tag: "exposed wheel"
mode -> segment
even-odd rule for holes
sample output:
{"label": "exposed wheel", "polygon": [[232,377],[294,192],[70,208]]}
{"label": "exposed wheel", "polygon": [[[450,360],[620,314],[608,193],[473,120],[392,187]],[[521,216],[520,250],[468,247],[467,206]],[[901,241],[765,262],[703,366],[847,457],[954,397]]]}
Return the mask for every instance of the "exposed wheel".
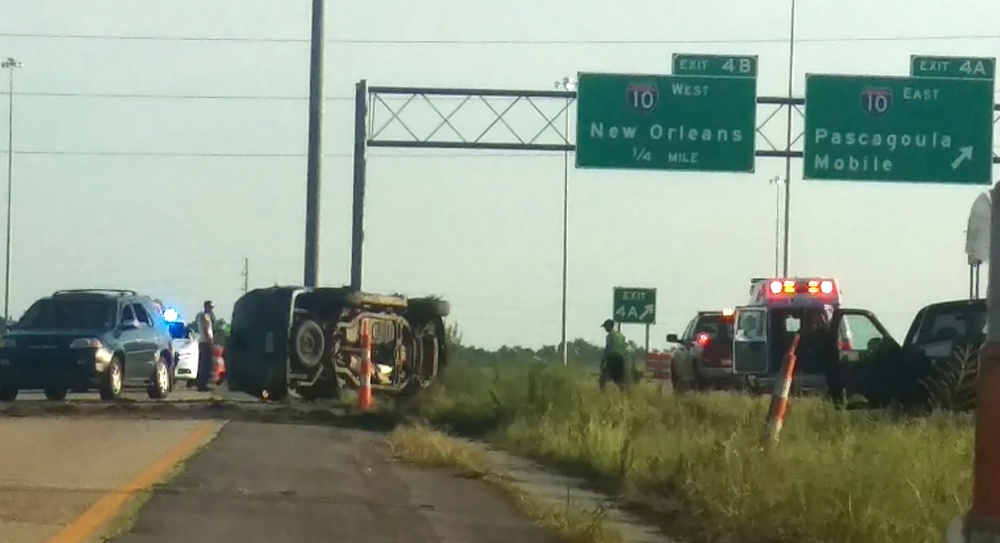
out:
{"label": "exposed wheel", "polygon": [[292,331],[292,353],[295,359],[301,366],[311,369],[317,367],[322,361],[325,350],[325,340],[322,327],[313,319],[304,319],[297,322]]}
{"label": "exposed wheel", "polygon": [[17,388],[4,386],[0,385],[0,402],[10,402],[15,401],[18,395],[19,390]]}
{"label": "exposed wheel", "polygon": [[115,400],[121,397],[123,388],[123,365],[121,360],[116,354],[112,359],[102,378],[99,388],[99,392],[101,400],[110,401]]}
{"label": "exposed wheel", "polygon": [[418,318],[418,320],[423,320],[434,317],[446,317],[450,315],[450,303],[446,300],[430,297],[423,297],[419,298],[412,298],[408,300],[408,313],[412,314]]}
{"label": "exposed wheel", "polygon": [[158,357],[147,385],[147,394],[150,399],[163,399],[168,396],[172,388],[171,375],[171,367],[165,356],[161,353]]}
{"label": "exposed wheel", "polygon": [[65,399],[68,393],[68,389],[64,387],[49,387],[44,389],[44,393],[47,400],[54,401],[61,401]]}

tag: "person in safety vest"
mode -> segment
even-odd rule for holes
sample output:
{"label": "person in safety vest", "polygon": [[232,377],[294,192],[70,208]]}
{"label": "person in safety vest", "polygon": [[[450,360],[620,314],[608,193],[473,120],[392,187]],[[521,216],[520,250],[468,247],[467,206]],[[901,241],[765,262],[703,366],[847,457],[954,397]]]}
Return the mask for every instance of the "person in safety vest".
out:
{"label": "person in safety vest", "polygon": [[599,383],[600,389],[604,390],[606,383],[609,379],[623,389],[626,384],[626,362],[627,348],[625,336],[614,328],[615,322],[611,319],[606,319],[602,325],[607,333],[604,352],[601,363],[601,374]]}
{"label": "person in safety vest", "polygon": [[204,301],[204,310],[196,316],[196,325],[200,337],[199,342],[199,351],[197,385],[197,390],[202,391],[209,391],[210,389],[208,384],[212,377],[214,366],[213,352],[214,340],[214,326],[215,322],[214,307],[211,301]]}

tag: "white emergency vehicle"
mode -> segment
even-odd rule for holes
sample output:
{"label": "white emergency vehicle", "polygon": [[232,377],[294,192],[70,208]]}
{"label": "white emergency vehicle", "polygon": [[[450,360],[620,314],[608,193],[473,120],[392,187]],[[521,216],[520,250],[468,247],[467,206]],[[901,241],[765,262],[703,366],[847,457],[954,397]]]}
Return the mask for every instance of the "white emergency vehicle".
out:
{"label": "white emergency vehicle", "polygon": [[172,339],[172,346],[175,358],[174,363],[174,379],[191,383],[197,378],[199,357],[198,333],[186,325],[176,309],[168,308],[163,311],[163,316],[167,323]]}
{"label": "white emergency vehicle", "polygon": [[[837,279],[825,277],[807,277],[803,278],[755,278],[750,281],[750,302],[735,311],[733,343],[733,373],[751,389],[764,388],[769,390],[781,368],[784,357],[794,337],[805,324],[818,317],[823,317],[831,328],[838,330],[838,342],[828,347],[837,351],[841,361],[848,362],[859,360],[861,353],[877,346],[872,340],[891,340],[891,336],[873,314],[867,310],[842,308],[841,303],[841,291]],[[796,361],[795,386],[801,389],[826,389],[826,369],[817,361],[801,355]]]}

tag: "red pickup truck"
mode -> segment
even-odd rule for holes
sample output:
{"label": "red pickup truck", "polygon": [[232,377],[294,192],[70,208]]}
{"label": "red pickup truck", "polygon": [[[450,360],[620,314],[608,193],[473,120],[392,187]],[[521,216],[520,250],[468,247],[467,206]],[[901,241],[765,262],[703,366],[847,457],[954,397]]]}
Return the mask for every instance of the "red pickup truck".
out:
{"label": "red pickup truck", "polygon": [[732,358],[733,326],[733,312],[729,310],[722,311],[700,311],[689,323],[682,335],[668,334],[667,341],[677,345],[672,353],[671,370],[674,391],[726,389],[733,387]]}

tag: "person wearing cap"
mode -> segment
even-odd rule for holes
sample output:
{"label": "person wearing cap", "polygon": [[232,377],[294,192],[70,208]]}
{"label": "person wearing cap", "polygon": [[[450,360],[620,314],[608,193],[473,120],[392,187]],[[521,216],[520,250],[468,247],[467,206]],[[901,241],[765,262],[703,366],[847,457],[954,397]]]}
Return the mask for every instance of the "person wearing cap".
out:
{"label": "person wearing cap", "polygon": [[214,324],[215,320],[214,311],[214,304],[210,301],[205,301],[203,305],[204,310],[197,315],[196,320],[197,328],[199,335],[199,353],[197,383],[197,389],[200,391],[209,391],[210,389],[208,384],[212,377],[214,362],[213,356],[214,336]]}
{"label": "person wearing cap", "polygon": [[616,383],[620,388],[624,388],[626,376],[626,363],[625,359],[627,352],[626,338],[619,331],[615,330],[615,322],[611,319],[606,319],[602,325],[607,333],[604,352],[601,364],[601,373],[599,385],[603,392],[608,378]]}

